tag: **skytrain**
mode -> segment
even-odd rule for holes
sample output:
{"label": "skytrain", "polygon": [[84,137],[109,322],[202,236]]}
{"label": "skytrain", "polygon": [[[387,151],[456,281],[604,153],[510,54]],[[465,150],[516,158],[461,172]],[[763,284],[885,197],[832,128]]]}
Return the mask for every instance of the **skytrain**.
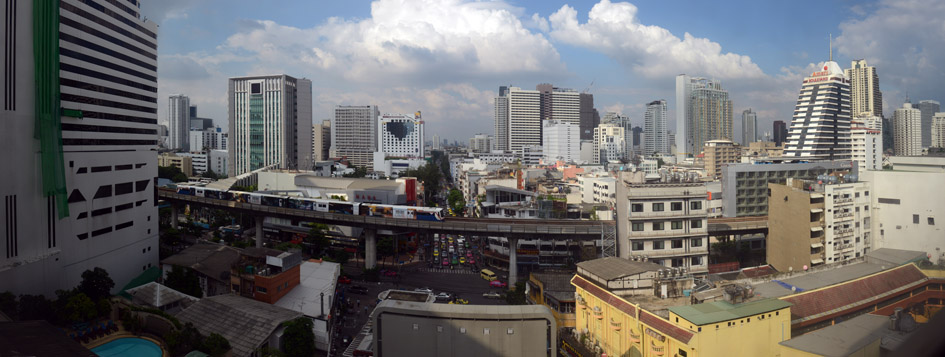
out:
{"label": "skytrain", "polygon": [[233,190],[221,190],[189,185],[177,185],[177,193],[179,194],[270,206],[352,215],[371,216],[381,216],[390,218],[433,221],[443,221],[443,209],[411,206],[388,205],[308,198],[262,193],[237,191]]}

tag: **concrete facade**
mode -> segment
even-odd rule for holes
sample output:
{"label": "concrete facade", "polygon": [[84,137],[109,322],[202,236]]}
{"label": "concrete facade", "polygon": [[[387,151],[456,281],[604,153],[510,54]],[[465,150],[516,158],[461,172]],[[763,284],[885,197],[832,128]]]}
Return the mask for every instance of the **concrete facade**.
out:
{"label": "concrete facade", "polygon": [[785,184],[787,178],[814,179],[821,174],[829,174],[836,171],[852,171],[855,175],[858,171],[856,162],[851,161],[828,161],[824,162],[798,163],[784,163],[778,164],[766,163],[725,165],[722,170],[723,202],[723,213],[725,217],[763,216],[768,214],[767,183],[776,183]]}
{"label": "concrete facade", "polygon": [[823,63],[823,67],[818,69],[803,80],[790,126],[784,153],[785,159],[800,160],[848,160],[850,156],[850,122],[852,118],[850,96],[850,81],[836,62],[831,60]]}
{"label": "concrete facade", "polygon": [[547,163],[552,163],[559,160],[568,163],[577,163],[580,159],[580,126],[571,122],[552,120],[545,120],[543,130],[543,160]]}
{"label": "concrete facade", "polygon": [[895,110],[893,122],[894,143],[895,155],[900,156],[917,156],[922,154],[922,132],[921,111],[917,109],[913,108],[912,104],[907,102],[902,107]]}
{"label": "concrete facade", "polygon": [[373,153],[378,150],[377,135],[377,120],[380,114],[377,105],[360,106],[336,106],[331,124],[331,144],[330,157],[346,157],[353,165],[373,169]]}
{"label": "concrete facade", "polygon": [[730,140],[712,140],[706,142],[703,150],[704,156],[703,158],[705,167],[706,176],[715,180],[721,179],[722,174],[722,167],[728,164],[739,163],[741,156],[741,147]]}

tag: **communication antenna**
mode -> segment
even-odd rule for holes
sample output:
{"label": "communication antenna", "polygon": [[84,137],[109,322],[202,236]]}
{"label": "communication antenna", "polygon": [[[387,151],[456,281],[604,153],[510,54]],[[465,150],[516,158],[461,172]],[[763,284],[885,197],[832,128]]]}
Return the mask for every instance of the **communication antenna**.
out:
{"label": "communication antenna", "polygon": [[829,45],[829,61],[833,62],[832,55],[832,34],[829,34],[828,47]]}

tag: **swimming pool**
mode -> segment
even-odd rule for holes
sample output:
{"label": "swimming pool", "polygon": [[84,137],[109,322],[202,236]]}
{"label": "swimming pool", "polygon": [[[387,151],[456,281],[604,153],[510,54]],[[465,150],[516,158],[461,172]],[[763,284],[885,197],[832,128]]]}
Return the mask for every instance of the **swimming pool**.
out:
{"label": "swimming pool", "polygon": [[139,338],[127,337],[129,338],[121,338],[91,349],[92,352],[99,356],[105,357],[120,356],[162,357],[162,350],[158,345],[148,340]]}

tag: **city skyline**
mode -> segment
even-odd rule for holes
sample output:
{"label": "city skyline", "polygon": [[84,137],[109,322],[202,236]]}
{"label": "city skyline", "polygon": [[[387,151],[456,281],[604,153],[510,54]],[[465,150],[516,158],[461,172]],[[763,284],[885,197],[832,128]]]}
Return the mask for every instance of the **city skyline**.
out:
{"label": "city skyline", "polygon": [[[912,18],[917,23],[945,12],[942,4],[855,3],[818,5],[820,11],[811,16],[808,4],[770,4],[728,3],[715,6],[693,3],[682,7],[647,3],[504,2],[474,3],[455,1],[429,3],[415,2],[396,7],[384,0],[351,4],[286,4],[277,8],[237,2],[231,7],[212,2],[165,2],[143,4],[146,16],[160,24],[163,35],[159,43],[160,98],[183,92],[208,116],[218,120],[225,117],[225,78],[236,76],[290,73],[314,79],[314,120],[329,119],[334,105],[377,104],[384,112],[424,111],[430,134],[464,142],[471,132],[491,132],[494,87],[505,84],[526,88],[545,82],[594,94],[599,112],[616,111],[631,117],[635,125],[642,124],[645,104],[654,98],[669,98],[669,127],[675,128],[673,77],[680,73],[722,80],[731,93],[735,112],[751,107],[758,113],[759,127],[770,127],[772,120],[789,120],[800,80],[827,55],[827,34],[834,33],[835,61],[844,65],[862,57],[879,70],[886,109],[899,107],[907,90],[915,100],[945,98],[941,71],[928,67],[945,59],[945,52],[933,45],[938,35],[933,31],[916,35],[899,28],[895,18]],[[746,8],[785,14],[773,22],[743,17]],[[800,31],[781,31],[802,15],[806,26]],[[411,23],[423,23],[429,37],[403,26],[409,17]],[[675,56],[673,61],[658,61],[675,52],[701,54],[697,56]],[[437,13],[464,23],[477,25],[452,26],[454,21],[442,21]],[[513,61],[501,59],[510,47],[517,50]],[[394,51],[382,51],[384,40],[396,46]],[[593,36],[613,41],[587,42]],[[378,31],[391,26],[405,31]],[[752,31],[741,31],[741,26],[752,26]],[[318,13],[315,17],[299,15],[303,13]],[[304,11],[314,5],[318,12]]]}

